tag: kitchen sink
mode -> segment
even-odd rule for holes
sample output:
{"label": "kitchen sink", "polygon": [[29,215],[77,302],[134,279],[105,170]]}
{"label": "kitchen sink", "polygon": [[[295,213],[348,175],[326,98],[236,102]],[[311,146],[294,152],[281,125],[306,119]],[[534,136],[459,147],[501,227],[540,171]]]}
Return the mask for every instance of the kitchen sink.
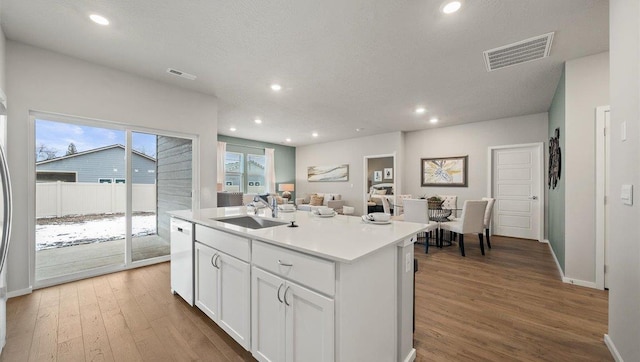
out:
{"label": "kitchen sink", "polygon": [[284,225],[288,224],[285,222],[281,222],[257,217],[245,216],[241,216],[239,217],[235,217],[223,219],[216,219],[216,221],[235,225],[247,228],[254,229],[260,229],[278,226]]}

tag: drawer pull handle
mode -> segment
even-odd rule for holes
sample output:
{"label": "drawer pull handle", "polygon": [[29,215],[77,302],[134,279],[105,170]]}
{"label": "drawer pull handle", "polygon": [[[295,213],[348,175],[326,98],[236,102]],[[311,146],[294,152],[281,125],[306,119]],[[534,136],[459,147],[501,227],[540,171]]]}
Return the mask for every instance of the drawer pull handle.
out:
{"label": "drawer pull handle", "polygon": [[278,260],[278,264],[282,266],[292,267],[293,265],[294,264],[282,262],[281,260]]}
{"label": "drawer pull handle", "polygon": [[286,306],[290,306],[290,305],[287,299],[287,292],[288,292],[290,288],[289,286],[285,289],[284,296],[284,301],[286,305]]}
{"label": "drawer pull handle", "polygon": [[183,232],[183,228],[179,227],[176,229],[180,232]]}
{"label": "drawer pull handle", "polygon": [[220,256],[220,255],[216,253],[216,254],[213,255],[211,259],[211,263],[215,268],[220,269],[220,267],[216,262],[216,260],[218,260]]}
{"label": "drawer pull handle", "polygon": [[283,301],[280,296],[280,291],[284,284],[280,284],[280,286],[278,288],[277,293],[277,297],[280,303],[283,303]]}

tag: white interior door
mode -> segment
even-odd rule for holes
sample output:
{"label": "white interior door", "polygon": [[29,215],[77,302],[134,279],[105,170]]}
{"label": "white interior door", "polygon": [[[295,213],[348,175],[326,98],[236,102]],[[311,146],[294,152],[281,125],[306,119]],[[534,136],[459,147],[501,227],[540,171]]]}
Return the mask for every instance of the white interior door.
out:
{"label": "white interior door", "polygon": [[542,173],[542,143],[538,144],[520,145],[496,148],[491,150],[492,175],[492,194],[496,201],[494,209],[493,234],[521,238],[540,240],[542,235],[542,218],[543,194],[541,177]]}

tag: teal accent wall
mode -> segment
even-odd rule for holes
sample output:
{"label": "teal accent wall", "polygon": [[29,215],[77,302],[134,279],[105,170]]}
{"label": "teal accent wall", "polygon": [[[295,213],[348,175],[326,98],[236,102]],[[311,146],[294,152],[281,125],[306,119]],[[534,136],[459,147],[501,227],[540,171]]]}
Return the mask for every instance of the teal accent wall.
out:
{"label": "teal accent wall", "polygon": [[[562,269],[565,273],[565,182],[566,166],[564,162],[566,158],[566,151],[565,142],[566,136],[565,129],[565,117],[566,113],[565,108],[565,67],[563,71],[554,95],[549,111],[549,138],[555,135],[555,128],[560,128],[560,144],[562,159],[562,167],[559,181],[555,189],[549,189],[548,194],[548,209],[546,221],[548,226],[548,239]],[[548,158],[548,149],[546,154]],[[547,140],[547,148],[549,144]],[[548,181],[548,174],[546,180]]]}
{"label": "teal accent wall", "polygon": [[[277,186],[281,183],[295,183],[296,148],[294,147],[258,141],[232,137],[222,135],[218,135],[218,141],[227,142],[227,151],[257,154],[255,147],[262,148],[273,148],[275,152],[276,192]],[[295,200],[295,192],[292,192],[292,200]]]}

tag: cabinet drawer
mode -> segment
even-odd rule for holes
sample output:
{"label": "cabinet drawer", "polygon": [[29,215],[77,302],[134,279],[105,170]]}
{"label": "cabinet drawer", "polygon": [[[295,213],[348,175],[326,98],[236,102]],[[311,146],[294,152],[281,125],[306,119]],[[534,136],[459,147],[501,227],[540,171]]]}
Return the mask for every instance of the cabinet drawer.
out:
{"label": "cabinet drawer", "polygon": [[195,240],[244,261],[250,261],[250,243],[249,239],[244,238],[231,234],[200,225],[196,225],[195,234]]}
{"label": "cabinet drawer", "polygon": [[252,260],[253,264],[281,276],[316,290],[327,295],[333,296],[335,292],[335,263],[305,254],[271,245],[256,241],[254,240],[252,250]]}

